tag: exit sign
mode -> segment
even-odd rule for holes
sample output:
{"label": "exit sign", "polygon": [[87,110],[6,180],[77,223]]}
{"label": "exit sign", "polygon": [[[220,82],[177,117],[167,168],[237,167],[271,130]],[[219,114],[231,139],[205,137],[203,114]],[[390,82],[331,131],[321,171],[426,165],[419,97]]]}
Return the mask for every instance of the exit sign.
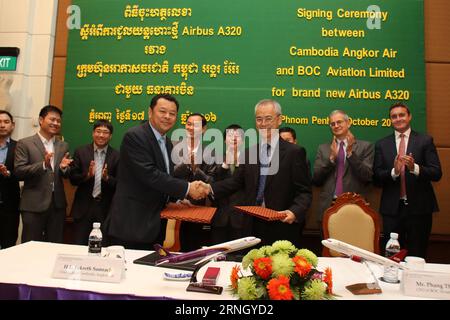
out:
{"label": "exit sign", "polygon": [[17,62],[17,57],[5,56],[0,56],[0,71],[14,71],[16,70]]}
{"label": "exit sign", "polygon": [[15,47],[0,47],[0,71],[15,71],[17,66],[17,57],[19,56],[20,50],[19,48]]}

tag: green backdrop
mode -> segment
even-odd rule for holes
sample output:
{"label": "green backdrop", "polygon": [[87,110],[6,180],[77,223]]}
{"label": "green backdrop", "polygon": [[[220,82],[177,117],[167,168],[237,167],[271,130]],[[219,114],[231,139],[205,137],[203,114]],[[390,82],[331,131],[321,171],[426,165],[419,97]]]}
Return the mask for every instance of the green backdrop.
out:
{"label": "green backdrop", "polygon": [[[375,141],[391,132],[387,119],[388,107],[396,101],[405,101],[412,111],[414,128],[420,132],[426,129],[423,22],[423,0],[404,0],[388,1],[362,0],[335,1],[253,0],[231,1],[192,0],[172,1],[75,0],[71,2],[80,7],[81,29],[70,30],[68,48],[64,98],[64,114],[63,133],[72,150],[76,147],[91,141],[92,124],[95,119],[103,117],[111,118],[115,131],[112,142],[113,146],[119,147],[122,136],[126,129],[139,123],[144,114],[146,120],[149,102],[155,89],[178,90],[175,95],[181,104],[178,126],[182,126],[182,119],[190,112],[203,112],[210,121],[209,126],[222,129],[234,122],[246,128],[254,128],[254,105],[263,98],[275,98],[282,106],[286,125],[293,127],[297,132],[299,144],[305,146],[312,162],[318,145],[330,140],[330,131],[326,122],[312,119],[325,119],[333,109],[343,109],[355,120],[352,131],[357,138]],[[369,5],[378,5],[383,15],[378,28],[370,28],[378,22],[365,16]],[[389,73],[383,77],[372,76],[377,69]],[[351,56],[351,52],[366,55],[362,57]],[[303,92],[309,96],[292,96]],[[188,76],[180,74],[184,67]],[[179,90],[183,84],[190,89]],[[214,77],[214,68],[220,68]]]}

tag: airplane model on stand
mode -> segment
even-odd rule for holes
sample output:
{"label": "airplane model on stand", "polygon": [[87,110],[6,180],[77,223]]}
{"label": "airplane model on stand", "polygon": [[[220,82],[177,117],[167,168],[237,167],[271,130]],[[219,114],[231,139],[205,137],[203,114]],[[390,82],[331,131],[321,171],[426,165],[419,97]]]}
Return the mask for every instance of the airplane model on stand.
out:
{"label": "airplane model on stand", "polygon": [[200,260],[194,264],[197,265],[202,263],[202,262],[213,259],[222,255],[251,247],[262,241],[258,238],[251,236],[222,243],[207,247],[204,247],[194,251],[183,253],[172,253],[165,249],[160,245],[158,244],[154,246],[155,252],[159,253],[159,258],[154,265],[156,266],[168,263],[172,264],[185,263]]}
{"label": "airplane model on stand", "polygon": [[338,252],[350,257],[354,260],[360,262],[361,259],[373,262],[380,264],[384,266],[392,266],[397,267],[401,269],[409,269],[405,265],[398,263],[405,257],[407,252],[406,250],[402,250],[398,253],[392,257],[388,258],[382,256],[366,250],[335,239],[330,238],[328,239],[322,240],[322,244],[326,247],[330,249]]}

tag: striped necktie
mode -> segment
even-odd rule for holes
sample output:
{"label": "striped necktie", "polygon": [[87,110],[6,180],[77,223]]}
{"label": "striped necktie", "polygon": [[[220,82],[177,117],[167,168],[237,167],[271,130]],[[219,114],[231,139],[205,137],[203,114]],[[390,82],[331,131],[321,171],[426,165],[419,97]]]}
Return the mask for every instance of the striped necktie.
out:
{"label": "striped necktie", "polygon": [[95,175],[94,186],[92,195],[94,198],[98,197],[101,193],[101,185],[102,173],[104,164],[105,156],[104,158],[105,153],[104,150],[99,150],[97,149],[95,153]]}

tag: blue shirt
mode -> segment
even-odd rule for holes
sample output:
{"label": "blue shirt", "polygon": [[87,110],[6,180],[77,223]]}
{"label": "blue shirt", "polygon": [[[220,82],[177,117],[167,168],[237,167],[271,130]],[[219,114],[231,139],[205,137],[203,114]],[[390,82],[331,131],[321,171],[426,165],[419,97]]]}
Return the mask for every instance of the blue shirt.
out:
{"label": "blue shirt", "polygon": [[8,149],[10,143],[10,139],[9,136],[6,140],[6,144],[4,146],[0,146],[0,164],[5,164],[7,155]]}
{"label": "blue shirt", "polygon": [[[164,136],[160,134],[160,132],[155,129],[151,124],[149,121],[149,125],[155,136],[157,140],[164,158],[166,154],[168,156],[167,150],[165,144],[166,138],[165,134]],[[165,159],[166,164],[167,168],[166,167],[168,175],[169,173],[169,160],[167,157],[167,160]],[[188,182],[188,187],[186,193],[185,192],[185,196],[186,198],[189,192],[189,184]],[[160,141],[164,141],[164,143],[160,143]],[[164,147],[164,151],[163,149]]]}

